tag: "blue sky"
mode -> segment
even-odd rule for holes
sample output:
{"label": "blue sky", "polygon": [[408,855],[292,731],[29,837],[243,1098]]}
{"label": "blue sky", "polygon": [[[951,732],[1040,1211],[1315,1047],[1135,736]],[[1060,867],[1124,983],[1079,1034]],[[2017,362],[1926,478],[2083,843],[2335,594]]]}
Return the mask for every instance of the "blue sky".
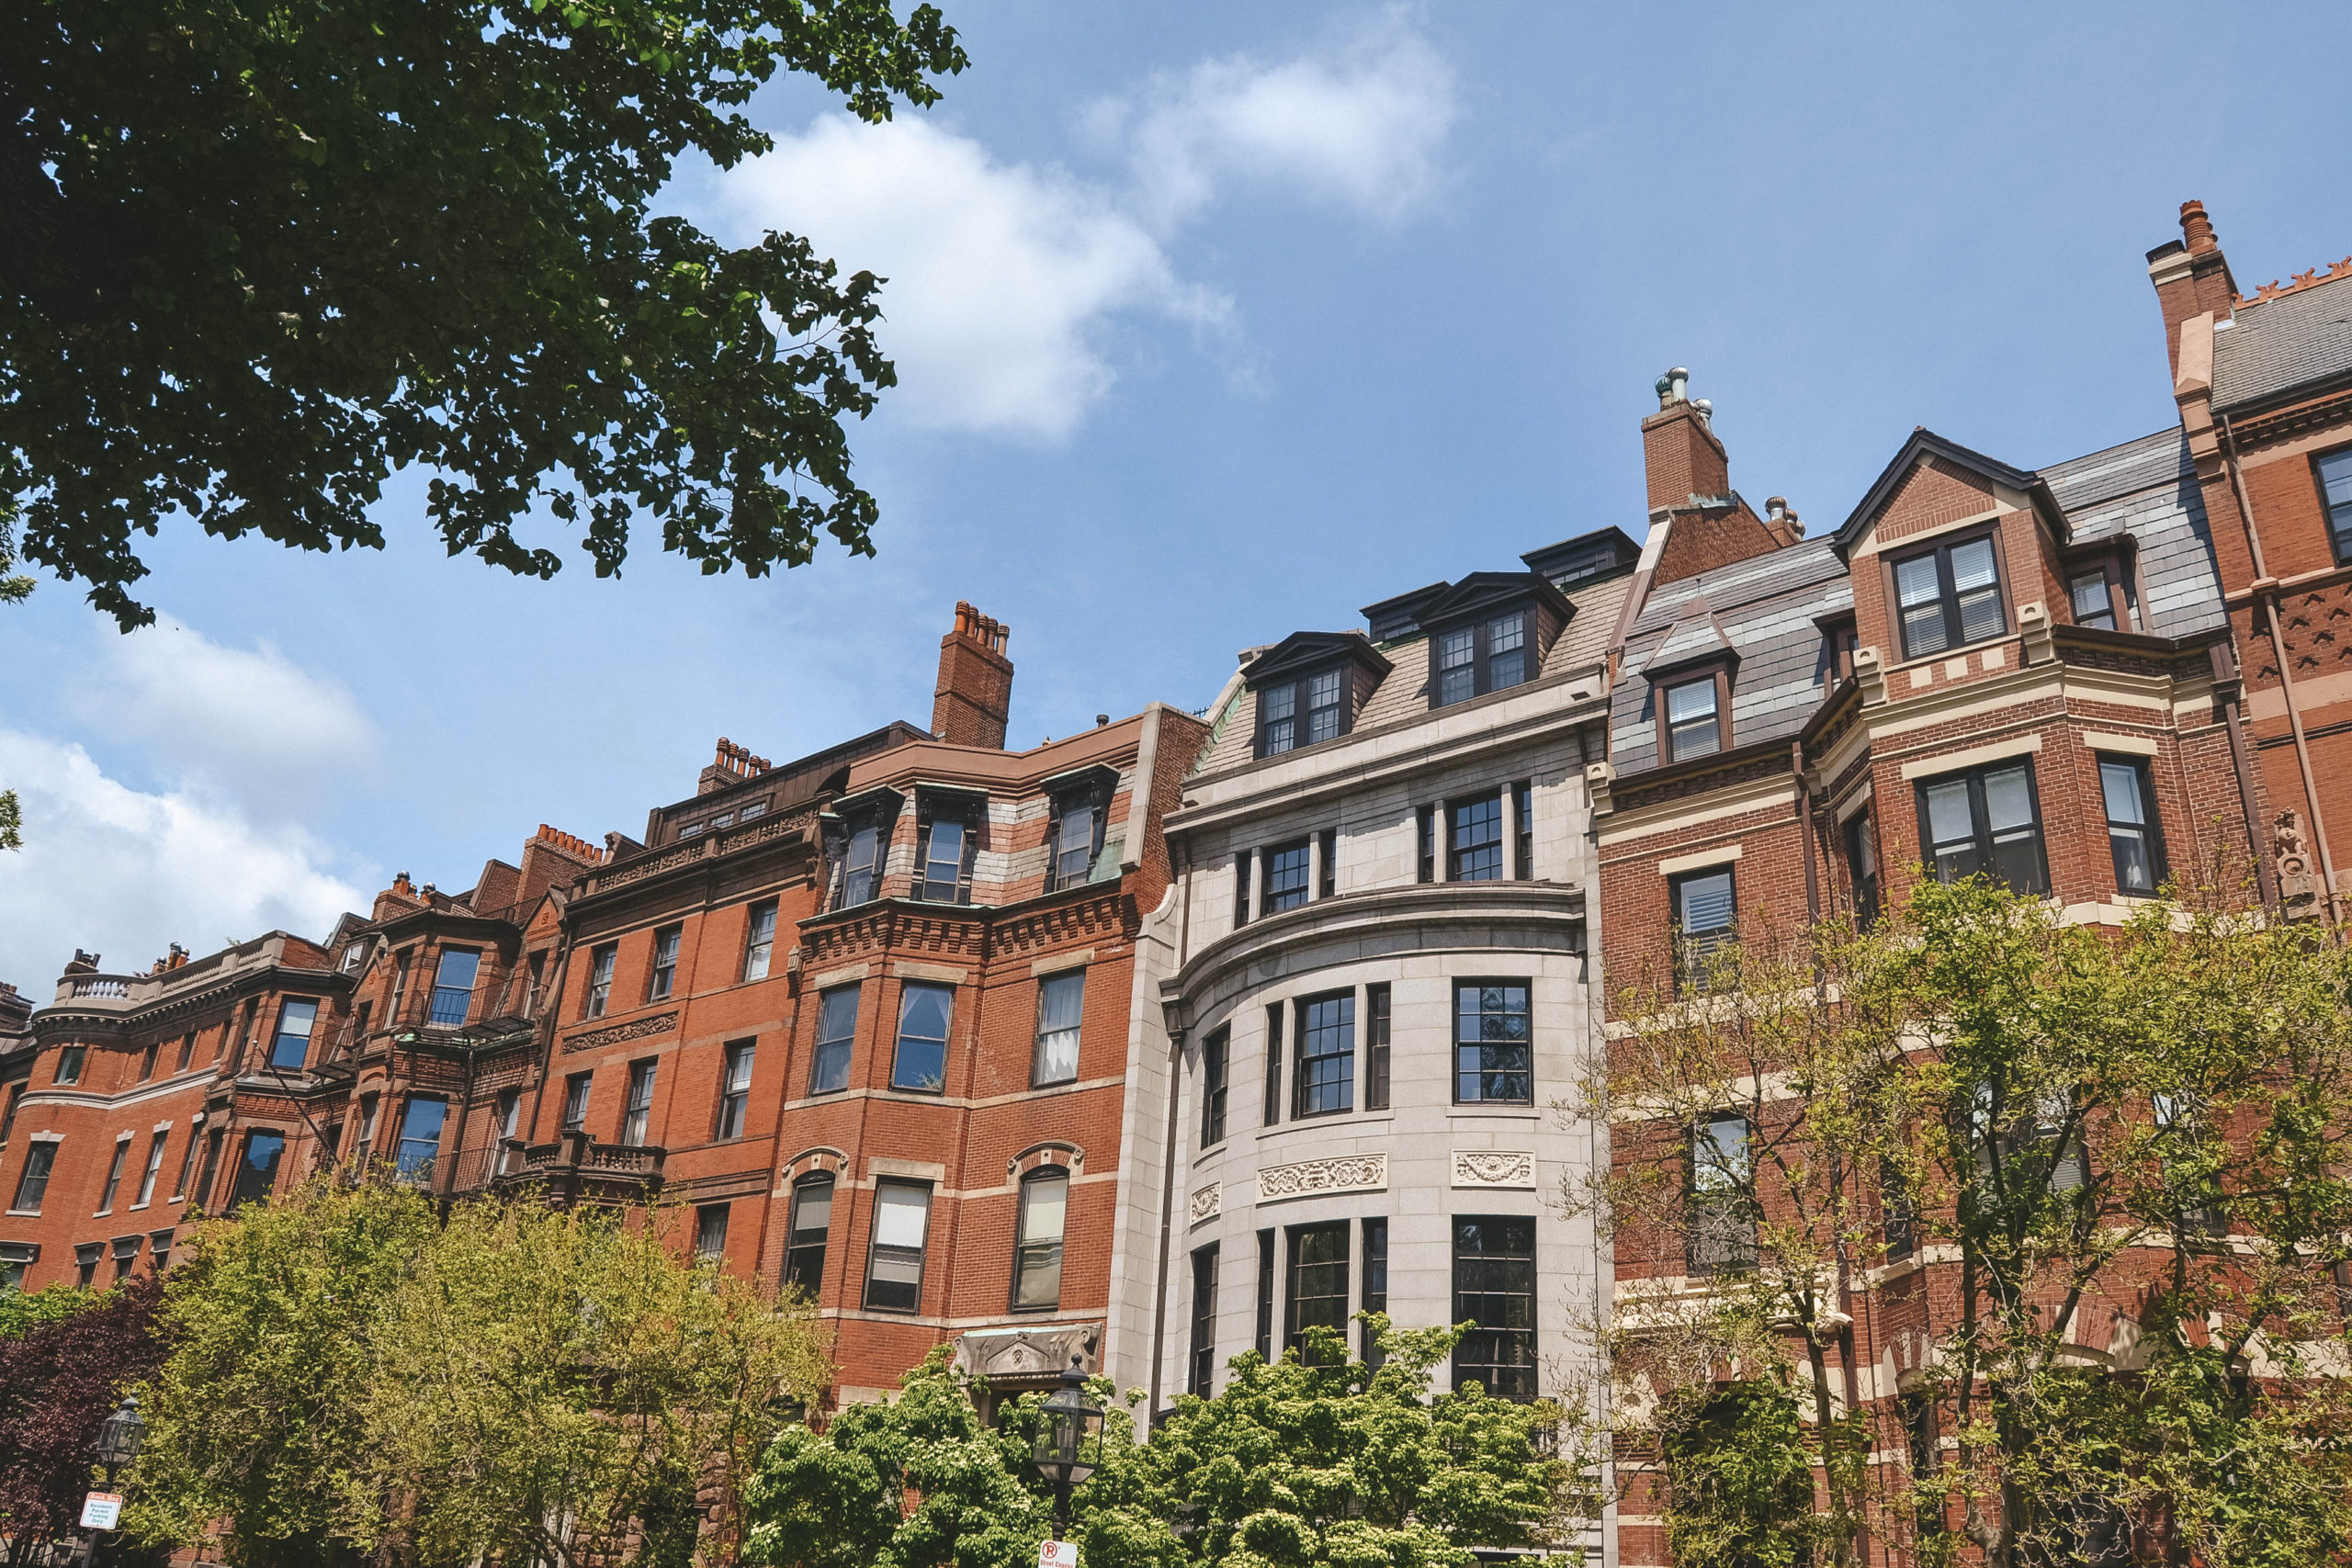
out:
{"label": "blue sky", "polygon": [[885,340],[905,383],[853,440],[882,513],[876,560],[831,558],[763,581],[703,577],[660,558],[651,522],[622,579],[599,582],[581,558],[548,585],[442,556],[408,487],[381,509],[390,548],[322,558],[168,533],[146,550],[164,627],[123,638],[59,582],[0,618],[0,775],[27,797],[28,848],[0,859],[0,977],[41,992],[77,943],[141,968],[175,940],[200,953],[277,924],[317,933],[398,870],[458,888],[546,821],[594,839],[687,792],[721,734],[780,761],[899,716],[927,722],[937,641],[960,597],[1011,624],[1016,747],[1157,701],[1206,703],[1244,646],[1357,623],[1359,605],[1598,526],[1643,530],[1638,423],[1667,365],[1690,366],[1750,502],[1782,493],[1815,529],[1836,525],[1915,423],[2028,467],[2143,435],[2172,416],[2143,251],[2173,236],[2178,201],[2203,198],[2245,287],[2352,252],[2352,145],[2333,132],[2352,16],[2328,7],[1679,7],[1024,4],[948,6],[975,62],[938,107],[877,131],[851,127],[812,90],[780,83],[753,105],[780,148],[755,167],[682,175],[673,205],[725,235],[793,228],[845,265],[887,273]]}

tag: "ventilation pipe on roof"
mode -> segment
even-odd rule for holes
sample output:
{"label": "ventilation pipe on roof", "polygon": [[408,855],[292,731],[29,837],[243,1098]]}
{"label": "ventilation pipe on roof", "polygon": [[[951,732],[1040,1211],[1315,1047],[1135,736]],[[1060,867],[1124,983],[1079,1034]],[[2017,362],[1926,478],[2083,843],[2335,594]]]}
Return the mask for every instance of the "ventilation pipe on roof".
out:
{"label": "ventilation pipe on roof", "polygon": [[1691,405],[1702,423],[1711,428],[1713,406],[1711,400],[1706,399],[1693,400]]}
{"label": "ventilation pipe on roof", "polygon": [[1655,385],[1661,411],[1685,400],[1690,372],[1687,367],[1675,367],[1665,372]]}

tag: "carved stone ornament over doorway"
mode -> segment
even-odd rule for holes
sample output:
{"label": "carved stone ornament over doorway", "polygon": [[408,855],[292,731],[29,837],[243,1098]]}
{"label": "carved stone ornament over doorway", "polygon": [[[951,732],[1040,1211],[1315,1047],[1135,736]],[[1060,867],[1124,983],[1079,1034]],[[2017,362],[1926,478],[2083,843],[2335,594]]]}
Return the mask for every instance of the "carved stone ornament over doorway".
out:
{"label": "carved stone ornament over doorway", "polygon": [[1100,1324],[1058,1324],[1025,1327],[969,1330],[956,1338],[955,1364],[971,1376],[986,1380],[994,1393],[1056,1386],[1075,1354],[1088,1374],[1098,1371],[1102,1327]]}

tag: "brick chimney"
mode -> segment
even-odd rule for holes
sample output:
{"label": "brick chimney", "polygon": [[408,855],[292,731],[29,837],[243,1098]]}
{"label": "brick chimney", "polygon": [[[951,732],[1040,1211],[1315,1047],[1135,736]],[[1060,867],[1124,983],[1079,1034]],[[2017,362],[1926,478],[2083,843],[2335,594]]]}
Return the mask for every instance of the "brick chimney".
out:
{"label": "brick chimney", "polygon": [[2183,237],[2147,253],[2148,272],[2159,301],[2169,366],[2178,380],[2182,323],[2210,312],[2217,322],[2232,320],[2237,290],[2227,263],[2201,201],[2192,199],[2180,205],[2179,220]]}
{"label": "brick chimney", "polygon": [[705,795],[727,788],[770,771],[773,765],[767,759],[754,755],[746,749],[723,737],[718,739],[714,762],[699,774],[696,795]]}
{"label": "brick chimney", "polygon": [[1652,532],[1663,528],[1668,532],[1651,581],[1661,584],[1793,544],[1793,533],[1766,525],[1730,488],[1725,447],[1712,428],[1712,404],[1687,397],[1689,370],[1677,366],[1655,383],[1660,410],[1641,422]]}
{"label": "brick chimney", "polygon": [[957,603],[955,629],[942,640],[932,729],[936,738],[950,744],[1001,750],[1005,746],[1013,667],[1004,651],[1010,631],[1004,625],[980,614],[967,603]]}

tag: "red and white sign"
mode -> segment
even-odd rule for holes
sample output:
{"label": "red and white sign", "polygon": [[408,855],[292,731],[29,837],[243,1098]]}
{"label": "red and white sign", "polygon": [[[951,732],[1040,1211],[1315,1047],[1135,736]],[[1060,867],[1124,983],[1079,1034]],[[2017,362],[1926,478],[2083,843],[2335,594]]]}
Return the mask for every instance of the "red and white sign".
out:
{"label": "red and white sign", "polygon": [[[80,1520],[81,1529],[109,1531],[117,1529],[125,1499],[121,1495],[108,1493],[92,1492],[85,1495]],[[1074,1548],[1070,1562],[1075,1562]]]}
{"label": "red and white sign", "polygon": [[1074,1542],[1047,1540],[1040,1546],[1039,1568],[1078,1568],[1080,1560],[1078,1545]]}

